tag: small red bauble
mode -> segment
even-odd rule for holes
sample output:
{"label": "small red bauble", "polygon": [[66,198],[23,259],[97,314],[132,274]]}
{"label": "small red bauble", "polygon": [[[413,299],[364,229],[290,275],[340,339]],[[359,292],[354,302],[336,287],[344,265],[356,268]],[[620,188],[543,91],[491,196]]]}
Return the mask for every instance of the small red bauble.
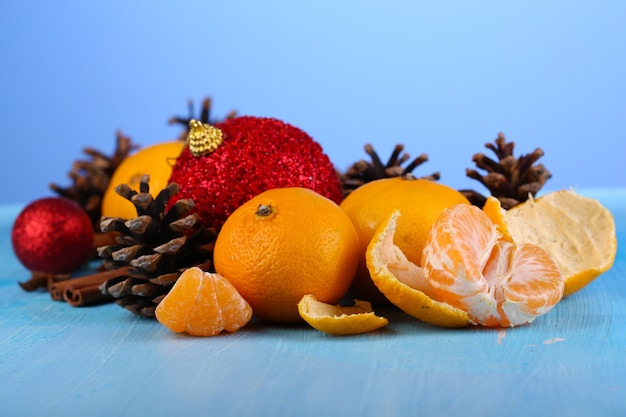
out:
{"label": "small red bauble", "polygon": [[94,234],[90,218],[79,205],[68,199],[56,197],[49,197],[37,200],[26,206],[15,220],[12,231],[12,243],[15,254],[21,263],[27,268],[32,271],[57,274],[69,273],[78,269],[90,258],[92,250]]}
{"label": "small red bauble", "polygon": [[276,119],[245,116],[230,119],[212,126],[192,120],[186,146],[173,167],[170,182],[175,182],[181,187],[177,198],[193,198],[197,211],[206,225],[219,229],[230,214],[238,207],[253,197],[268,189],[284,187],[302,187],[311,189],[337,203],[341,203],[342,195],[341,184],[337,171],[320,145],[302,130]]}

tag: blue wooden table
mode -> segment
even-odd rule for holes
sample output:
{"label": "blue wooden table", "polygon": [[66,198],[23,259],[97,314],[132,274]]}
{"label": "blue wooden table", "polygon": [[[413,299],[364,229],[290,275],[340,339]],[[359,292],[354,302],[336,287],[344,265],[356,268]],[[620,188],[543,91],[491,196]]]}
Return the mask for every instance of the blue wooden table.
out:
{"label": "blue wooden table", "polygon": [[626,250],[621,243],[626,241],[626,189],[578,191],[602,201],[615,215],[618,238],[618,252],[614,267],[583,290],[562,301],[551,312],[528,326],[505,330],[472,328],[451,330],[432,327],[390,308],[377,311],[391,321],[387,327],[375,333],[348,337],[331,337],[304,325],[287,326],[269,325],[255,321],[236,333],[210,338],[197,338],[175,335],[154,321],[139,318],[114,304],[77,308],[51,300],[47,293],[26,293],[16,284],[30,276],[14,257],[9,233],[20,206],[0,206],[0,416],[257,416],[409,416],[454,415],[477,416],[599,416],[626,415]]}

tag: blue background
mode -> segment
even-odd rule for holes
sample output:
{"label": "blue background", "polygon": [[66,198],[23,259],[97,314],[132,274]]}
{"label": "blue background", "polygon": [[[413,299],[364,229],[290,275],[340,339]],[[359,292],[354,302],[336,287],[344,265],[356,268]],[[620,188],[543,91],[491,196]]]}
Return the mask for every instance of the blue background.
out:
{"label": "blue background", "polygon": [[344,170],[354,161],[367,157],[362,146],[369,141],[386,160],[395,143],[404,143],[412,156],[425,152],[431,159],[414,172],[421,176],[440,170],[443,183],[459,188],[485,189],[464,175],[475,152],[490,152],[483,147],[501,132],[516,145],[516,156],[540,147],[547,153],[541,160],[553,174],[546,188],[624,186],[626,97],[626,1],[425,2],[393,1],[380,2],[358,1],[247,1],[3,1],[0,5],[0,89],[3,156],[0,169],[3,190],[0,201],[23,203],[52,194],[47,184],[69,185],[67,174],[73,161],[84,157],[82,150],[87,145],[111,153],[118,129],[143,146],[176,138],[182,129],[166,122],[172,116],[187,116],[187,101],[213,97],[213,116],[220,117],[235,109],[241,114],[276,117],[305,130],[319,142],[339,169]]}

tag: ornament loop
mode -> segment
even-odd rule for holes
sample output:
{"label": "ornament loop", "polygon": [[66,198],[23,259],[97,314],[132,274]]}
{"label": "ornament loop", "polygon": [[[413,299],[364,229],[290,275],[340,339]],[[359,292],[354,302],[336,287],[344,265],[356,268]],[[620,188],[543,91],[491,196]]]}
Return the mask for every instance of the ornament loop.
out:
{"label": "ornament loop", "polygon": [[197,120],[193,119],[189,121],[189,132],[186,141],[186,143],[193,155],[197,157],[209,154],[215,151],[223,142],[223,134],[221,130],[209,124],[203,123]]}

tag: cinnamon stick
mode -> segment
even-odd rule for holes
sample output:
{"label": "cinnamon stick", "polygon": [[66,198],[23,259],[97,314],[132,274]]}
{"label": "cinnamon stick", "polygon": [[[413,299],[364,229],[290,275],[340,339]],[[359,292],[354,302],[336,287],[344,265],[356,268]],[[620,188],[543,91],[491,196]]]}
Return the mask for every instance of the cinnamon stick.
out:
{"label": "cinnamon stick", "polygon": [[94,250],[102,246],[112,245],[116,243],[116,237],[121,234],[118,232],[95,232],[92,246]]}
{"label": "cinnamon stick", "polygon": [[60,274],[48,273],[36,271],[31,271],[31,278],[24,282],[18,282],[19,286],[25,291],[31,292],[42,288],[48,290],[50,286],[57,282],[69,279],[71,274]]}
{"label": "cinnamon stick", "polygon": [[53,300],[64,301],[75,307],[88,306],[112,301],[113,297],[108,294],[102,293],[99,288],[107,280],[126,275],[128,274],[131,266],[100,272],[85,276],[70,279],[52,284],[50,288],[50,294]]}
{"label": "cinnamon stick", "polygon": [[78,288],[66,288],[63,297],[67,303],[74,307],[78,307],[99,304],[114,300],[110,295],[101,292],[99,283],[87,286]]}

